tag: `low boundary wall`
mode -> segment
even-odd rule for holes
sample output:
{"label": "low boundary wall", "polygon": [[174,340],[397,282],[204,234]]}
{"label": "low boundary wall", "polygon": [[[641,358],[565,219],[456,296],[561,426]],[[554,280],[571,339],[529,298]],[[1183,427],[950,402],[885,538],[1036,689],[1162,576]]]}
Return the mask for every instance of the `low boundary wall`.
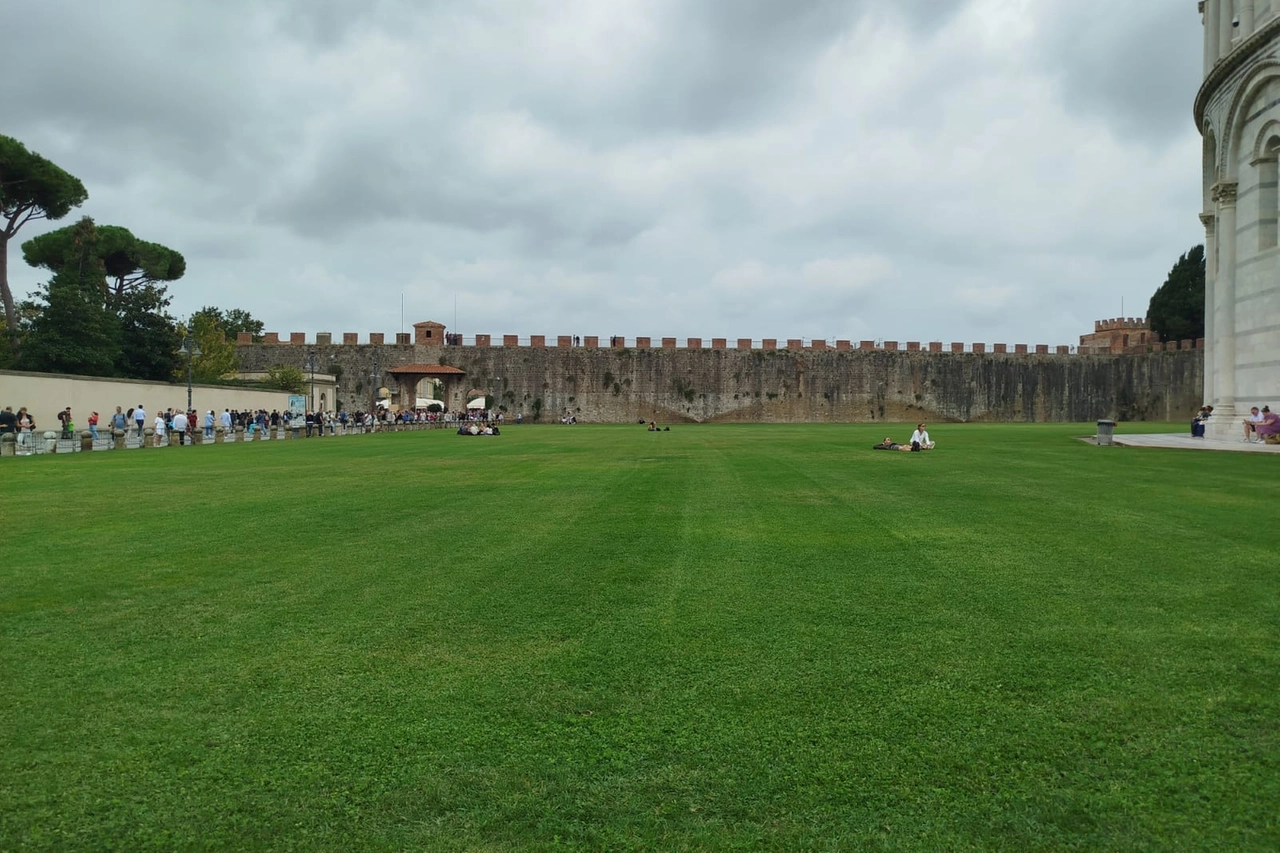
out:
{"label": "low boundary wall", "polygon": [[[142,404],[147,413],[148,427],[157,413],[168,408],[186,408],[187,385],[96,377],[0,370],[0,407],[11,406],[15,412],[24,405],[35,419],[38,431],[58,427],[57,414],[70,405],[76,427],[86,426],[91,411],[98,411],[100,418],[99,431],[108,431],[116,405],[125,410]],[[192,403],[196,411],[251,410],[287,410],[289,392],[224,386],[192,385]]]}

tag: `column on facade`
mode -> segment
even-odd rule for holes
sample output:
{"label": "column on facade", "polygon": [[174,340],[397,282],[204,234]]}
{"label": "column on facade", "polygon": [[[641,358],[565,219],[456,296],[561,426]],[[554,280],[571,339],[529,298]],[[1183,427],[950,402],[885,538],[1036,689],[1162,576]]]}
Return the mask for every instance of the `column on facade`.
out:
{"label": "column on facade", "polygon": [[1203,14],[1205,65],[1205,71],[1206,77],[1218,59],[1219,25],[1220,18],[1218,7],[1221,0],[1203,0],[1202,10]]}
{"label": "column on facade", "polygon": [[1235,412],[1236,384],[1235,310],[1236,294],[1235,282],[1236,254],[1236,205],[1238,184],[1234,182],[1222,182],[1215,187],[1215,200],[1218,206],[1217,247],[1220,260],[1214,283],[1214,317],[1213,322],[1215,349],[1213,363],[1216,416],[1221,415],[1218,421],[1232,420]]}
{"label": "column on facade", "polygon": [[1234,32],[1233,26],[1234,18],[1234,3],[1230,0],[1218,0],[1219,19],[1219,58],[1225,58],[1231,51]]}
{"label": "column on facade", "polygon": [[1204,401],[1215,401],[1216,385],[1214,381],[1214,360],[1217,350],[1214,341],[1214,325],[1216,269],[1218,257],[1216,243],[1216,216],[1212,213],[1201,213],[1200,218],[1205,229],[1205,303],[1204,307],[1206,348],[1203,355]]}
{"label": "column on facade", "polygon": [[[1255,0],[1239,0],[1239,36],[1242,41],[1247,38],[1254,32],[1255,14]],[[1261,0],[1265,3],[1268,0]]]}

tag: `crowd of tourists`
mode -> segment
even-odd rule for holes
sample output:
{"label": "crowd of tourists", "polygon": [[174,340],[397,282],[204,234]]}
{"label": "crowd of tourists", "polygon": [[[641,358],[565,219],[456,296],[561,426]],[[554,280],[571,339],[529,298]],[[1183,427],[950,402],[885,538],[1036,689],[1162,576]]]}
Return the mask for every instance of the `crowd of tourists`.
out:
{"label": "crowd of tourists", "polygon": [[[118,406],[105,419],[96,411],[91,411],[83,423],[95,441],[112,436],[117,430],[140,443],[146,438],[146,429],[151,428],[154,446],[164,446],[173,435],[178,444],[183,444],[198,431],[207,439],[213,439],[217,429],[229,434],[238,427],[250,436],[282,428],[304,430],[307,436],[333,435],[358,425],[370,427],[379,422],[391,423],[397,416],[385,412],[380,419],[371,412],[323,411],[308,411],[299,414],[275,409],[242,410],[225,408],[219,413],[214,410],[200,411],[170,407],[151,415],[142,403],[135,407]],[[27,407],[20,407],[16,413],[10,405],[0,411],[0,434],[15,433],[18,450],[34,450],[34,437],[39,426]],[[59,438],[73,438],[77,429],[77,416],[69,406],[56,413]]]}
{"label": "crowd of tourists", "polygon": [[[504,417],[500,411],[491,417],[489,411],[473,410],[466,412],[432,411],[421,409],[396,412],[381,408],[376,411],[307,411],[299,413],[274,409],[240,410],[227,407],[220,412],[169,407],[152,415],[141,402],[135,407],[116,406],[114,412],[103,418],[93,410],[83,422],[95,441],[121,431],[129,438],[141,443],[148,428],[152,430],[152,440],[155,446],[163,446],[172,439],[182,445],[197,432],[211,441],[219,428],[226,434],[238,428],[252,438],[264,432],[282,429],[305,431],[306,437],[334,435],[358,426],[366,428],[382,425],[479,423],[482,430],[485,425],[500,426]],[[38,426],[34,416],[23,406],[15,413],[10,406],[0,411],[0,433],[16,433],[19,450],[34,449],[34,436]],[[56,413],[59,436],[64,439],[74,437],[77,427],[77,417],[69,406]],[[99,431],[99,426],[105,430],[105,437]]]}

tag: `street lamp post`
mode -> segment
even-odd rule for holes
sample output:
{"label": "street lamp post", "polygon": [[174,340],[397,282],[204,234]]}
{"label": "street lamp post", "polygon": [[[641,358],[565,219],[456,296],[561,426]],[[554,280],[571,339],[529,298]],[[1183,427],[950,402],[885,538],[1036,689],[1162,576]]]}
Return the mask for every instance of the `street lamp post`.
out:
{"label": "street lamp post", "polygon": [[310,372],[310,403],[309,408],[313,413],[315,410],[315,375],[317,352],[313,347],[308,353],[308,365]]}
{"label": "street lamp post", "polygon": [[192,411],[193,387],[193,358],[202,354],[199,346],[190,335],[185,335],[179,351],[184,354],[187,360],[187,412]]}
{"label": "street lamp post", "polygon": [[378,355],[375,353],[373,357],[373,362],[371,378],[372,382],[371,393],[371,402],[370,412],[377,418],[377,396],[380,378],[380,367]]}

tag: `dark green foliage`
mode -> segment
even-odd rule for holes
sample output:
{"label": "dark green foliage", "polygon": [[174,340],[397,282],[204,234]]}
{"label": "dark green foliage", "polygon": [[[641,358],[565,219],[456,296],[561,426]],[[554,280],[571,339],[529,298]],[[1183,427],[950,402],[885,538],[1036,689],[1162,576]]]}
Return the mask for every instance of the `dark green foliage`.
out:
{"label": "dark green foliage", "polygon": [[11,342],[16,341],[19,325],[19,316],[7,278],[8,246],[10,241],[27,222],[40,219],[59,220],[87,199],[87,191],[79,180],[43,157],[27,150],[24,145],[11,137],[0,135],[0,220],[0,296],[3,302],[6,324]]}
{"label": "dark green foliage", "polygon": [[1166,281],[1151,298],[1147,315],[1152,330],[1164,341],[1196,339],[1204,337],[1205,321],[1205,254],[1203,245],[1198,245],[1183,255],[1173,267]]}
{"label": "dark green foliage", "polygon": [[[205,310],[193,314],[188,325],[179,328],[179,335],[190,335],[201,352],[192,359],[192,374],[196,382],[217,382],[231,377],[239,368],[239,357],[234,343],[218,323],[214,315]],[[187,364],[184,356],[174,377],[180,381],[186,378]]]}
{"label": "dark green foliage", "polygon": [[[171,302],[163,282],[175,281],[185,273],[185,262],[182,255],[162,245],[140,240],[123,226],[95,226],[94,260],[102,272],[99,282],[98,299],[115,319],[119,330],[119,346],[113,373],[120,377],[167,382],[178,367],[178,333],[174,319],[165,310]],[[77,226],[70,226],[35,237],[22,245],[24,258],[31,266],[56,271],[68,255],[76,252]]]}
{"label": "dark green foliage", "polygon": [[269,368],[261,383],[267,387],[276,388],[295,394],[301,394],[305,393],[307,386],[306,378],[300,369],[294,366],[278,365]]}
{"label": "dark green foliage", "polygon": [[[124,298],[131,293],[161,282],[170,282],[181,278],[185,272],[185,260],[181,254],[162,245],[138,239],[128,229],[118,226],[98,226],[97,250],[105,275],[102,294],[103,302],[113,310],[121,310]],[[28,265],[54,270],[70,250],[74,238],[73,225],[34,238],[23,244],[23,255]],[[163,296],[163,287],[158,290]]]}
{"label": "dark green foliage", "polygon": [[181,341],[175,319],[164,310],[170,302],[163,288],[147,285],[123,294],[117,304],[117,319],[119,324],[121,347],[116,362],[116,376],[154,381],[169,381],[181,364],[178,348]]}
{"label": "dark green foliage", "polygon": [[207,306],[192,314],[192,322],[202,317],[206,318],[209,322],[221,328],[228,338],[234,342],[238,334],[247,332],[253,336],[254,342],[261,342],[264,325],[262,321],[254,319],[250,313],[242,309],[223,310],[212,306]]}
{"label": "dark green foliage", "polygon": [[39,311],[24,334],[18,364],[24,370],[100,376],[113,376],[121,344],[120,326],[116,317],[103,306],[101,299],[104,271],[96,249],[96,230],[92,220],[86,217],[77,224],[62,266],[41,289]]}

